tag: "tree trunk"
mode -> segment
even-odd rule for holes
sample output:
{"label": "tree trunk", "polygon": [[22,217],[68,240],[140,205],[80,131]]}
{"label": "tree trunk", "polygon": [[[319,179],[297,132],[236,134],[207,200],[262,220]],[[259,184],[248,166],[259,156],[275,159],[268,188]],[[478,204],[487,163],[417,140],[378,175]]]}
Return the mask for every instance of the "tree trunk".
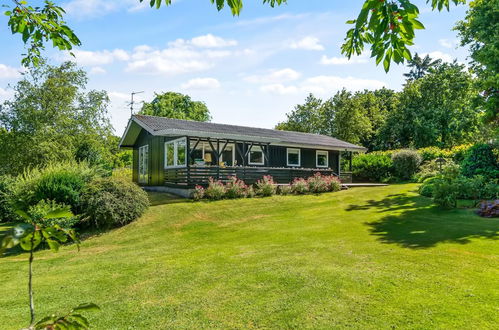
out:
{"label": "tree trunk", "polygon": [[29,274],[28,289],[29,293],[30,309],[30,328],[33,328],[35,321],[34,298],[33,300],[32,278],[32,265],[34,257],[33,253],[34,247],[33,249],[34,241],[34,234],[31,239],[31,245],[29,261]]}

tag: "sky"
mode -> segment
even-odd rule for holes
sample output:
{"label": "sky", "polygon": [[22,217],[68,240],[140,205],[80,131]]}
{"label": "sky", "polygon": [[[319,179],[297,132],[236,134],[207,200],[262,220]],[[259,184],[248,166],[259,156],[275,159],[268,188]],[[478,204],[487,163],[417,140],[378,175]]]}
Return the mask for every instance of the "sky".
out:
{"label": "sky", "polygon": [[[151,101],[156,93],[174,91],[190,95],[193,100],[205,102],[213,117],[212,122],[269,128],[286,119],[286,115],[310,93],[327,99],[343,88],[353,91],[385,87],[400,91],[404,82],[403,73],[410,70],[403,65],[393,64],[388,74],[366,54],[348,60],[341,54],[340,47],[349,27],[345,22],[356,17],[362,5],[362,0],[341,1],[327,0],[289,0],[286,5],[272,8],[258,0],[245,0],[243,10],[239,17],[233,17],[228,8],[218,12],[209,0],[174,0],[172,5],[158,10],[147,7],[149,0],[142,3],[137,0],[70,0],[65,2],[55,1],[67,11],[66,19],[82,42],[82,46],[74,50],[75,57],[49,48],[43,53],[53,65],[71,59],[88,72],[89,79],[87,88],[107,91],[110,98],[109,113],[116,135],[122,135],[130,116],[130,92],[145,91],[136,96],[135,113],[140,109],[141,101]],[[418,31],[412,51],[449,61],[467,62],[467,49],[458,47],[456,31],[451,31],[456,22],[464,17],[466,6],[453,6],[449,12],[432,12],[424,0],[415,0],[421,11],[420,19],[427,29]],[[1,14],[0,32],[0,103],[13,96],[12,85],[20,79],[20,61],[24,48],[19,36],[12,36],[7,28],[7,18]]]}

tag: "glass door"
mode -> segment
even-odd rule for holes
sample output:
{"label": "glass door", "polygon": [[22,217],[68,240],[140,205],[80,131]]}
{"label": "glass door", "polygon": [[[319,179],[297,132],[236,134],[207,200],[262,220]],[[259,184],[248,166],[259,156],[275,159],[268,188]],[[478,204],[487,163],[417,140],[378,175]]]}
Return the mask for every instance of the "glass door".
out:
{"label": "glass door", "polygon": [[139,175],[138,179],[139,183],[146,184],[148,183],[148,145],[139,148],[139,153],[138,162],[139,172],[138,170]]}

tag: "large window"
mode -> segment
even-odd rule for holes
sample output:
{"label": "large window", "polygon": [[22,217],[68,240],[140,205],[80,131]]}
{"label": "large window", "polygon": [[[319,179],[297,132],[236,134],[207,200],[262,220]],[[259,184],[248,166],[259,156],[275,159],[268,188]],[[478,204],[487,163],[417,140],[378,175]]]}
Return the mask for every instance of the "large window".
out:
{"label": "large window", "polygon": [[248,157],[248,161],[249,165],[264,165],[264,156],[262,148],[259,146],[252,146],[249,152]]}
{"label": "large window", "polygon": [[301,158],[300,149],[297,149],[287,148],[287,166],[300,166],[301,164]]}
{"label": "large window", "polygon": [[186,165],[187,153],[186,142],[185,138],[175,140],[166,142],[165,145],[165,168],[174,167],[181,167]]}
{"label": "large window", "polygon": [[147,184],[148,182],[148,145],[146,145],[139,148],[138,167],[138,172],[139,176],[138,179],[139,183],[142,183]]}
{"label": "large window", "polygon": [[319,167],[328,167],[328,151],[323,151],[317,150],[316,153],[316,166]]}

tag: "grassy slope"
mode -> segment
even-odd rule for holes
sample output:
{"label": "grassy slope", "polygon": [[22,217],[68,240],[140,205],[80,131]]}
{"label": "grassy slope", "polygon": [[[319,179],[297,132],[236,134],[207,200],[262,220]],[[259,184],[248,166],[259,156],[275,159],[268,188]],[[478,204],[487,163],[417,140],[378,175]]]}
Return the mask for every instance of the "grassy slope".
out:
{"label": "grassy slope", "polygon": [[[412,328],[492,328],[499,323],[499,245],[498,240],[499,220],[479,218],[467,210],[442,211],[432,206],[428,199],[417,196],[414,184],[376,188],[361,188],[318,196],[296,196],[230,201],[194,203],[187,202],[153,206],[141,220],[126,227],[86,240],[78,254],[73,247],[66,247],[56,254],[45,251],[36,254],[35,267],[36,302],[40,316],[88,301],[98,303],[104,310],[90,315],[95,329],[156,328],[178,327],[187,328],[297,327]],[[26,290],[26,255],[15,255],[0,260],[0,322],[2,328],[13,329],[26,325],[28,317]]]}

